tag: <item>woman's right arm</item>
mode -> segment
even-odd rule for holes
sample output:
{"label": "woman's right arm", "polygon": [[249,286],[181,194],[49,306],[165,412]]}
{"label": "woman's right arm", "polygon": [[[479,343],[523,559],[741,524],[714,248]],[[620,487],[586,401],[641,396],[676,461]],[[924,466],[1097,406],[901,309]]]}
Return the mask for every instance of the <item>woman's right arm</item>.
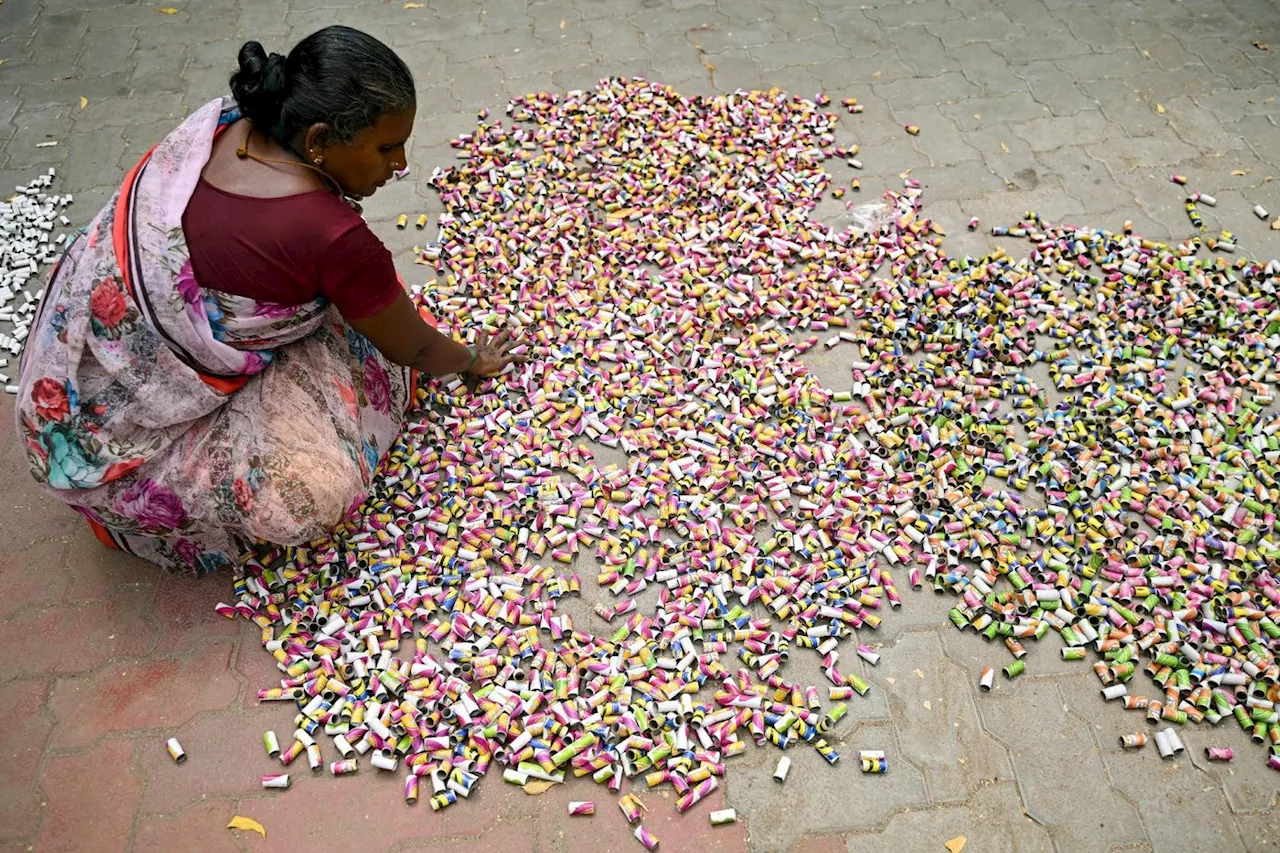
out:
{"label": "woman's right arm", "polygon": [[424,321],[405,292],[401,290],[387,307],[366,318],[348,319],[350,325],[369,340],[389,360],[397,364],[435,375],[466,372],[487,376],[497,374],[518,358],[510,351],[519,345],[506,330],[492,336],[480,335],[475,346],[474,359],[471,348],[439,332]]}

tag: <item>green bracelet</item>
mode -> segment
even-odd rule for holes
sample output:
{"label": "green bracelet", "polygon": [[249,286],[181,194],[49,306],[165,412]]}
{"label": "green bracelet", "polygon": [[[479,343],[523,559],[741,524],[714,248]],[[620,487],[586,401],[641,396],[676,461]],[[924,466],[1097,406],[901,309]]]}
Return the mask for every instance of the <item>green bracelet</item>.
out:
{"label": "green bracelet", "polygon": [[476,347],[470,344],[467,348],[471,355],[471,359],[466,367],[460,372],[464,373],[469,372],[475,364],[478,359],[478,351]]}

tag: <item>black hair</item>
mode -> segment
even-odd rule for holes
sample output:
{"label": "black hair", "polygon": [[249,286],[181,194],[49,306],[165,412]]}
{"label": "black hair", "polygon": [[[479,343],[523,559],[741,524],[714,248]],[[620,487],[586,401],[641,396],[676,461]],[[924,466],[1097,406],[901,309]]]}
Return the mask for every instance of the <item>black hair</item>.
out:
{"label": "black hair", "polygon": [[314,123],[328,123],[333,141],[350,142],[359,131],[376,123],[382,114],[407,109],[415,103],[415,86],[409,67],[387,46],[369,34],[348,27],[335,25],[319,30],[298,43],[286,57],[275,53],[268,55],[259,41],[247,41],[238,53],[239,68],[231,77],[229,87],[244,116],[251,121],[255,129],[288,147]]}

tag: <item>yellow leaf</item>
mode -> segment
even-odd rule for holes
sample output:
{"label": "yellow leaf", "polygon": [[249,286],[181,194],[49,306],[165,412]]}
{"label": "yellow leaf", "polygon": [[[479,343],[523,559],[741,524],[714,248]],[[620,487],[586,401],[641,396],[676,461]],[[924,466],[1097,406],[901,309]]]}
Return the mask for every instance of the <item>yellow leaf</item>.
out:
{"label": "yellow leaf", "polygon": [[1271,222],[1270,229],[1274,231],[1280,231],[1280,217]]}
{"label": "yellow leaf", "polygon": [[403,9],[415,9],[424,7],[424,3],[414,2],[405,2]]}
{"label": "yellow leaf", "polygon": [[266,831],[262,824],[250,818],[237,815],[232,818],[226,828],[253,831],[266,838]]}
{"label": "yellow leaf", "polygon": [[556,784],[550,781],[537,779],[532,779],[525,783],[522,788],[526,794],[533,795],[539,795],[544,793]]}
{"label": "yellow leaf", "polygon": [[704,66],[706,67],[708,71],[714,72],[716,70],[716,66],[713,64],[708,62],[704,62]]}
{"label": "yellow leaf", "polygon": [[88,99],[82,95],[79,100],[80,109],[84,109],[88,103]]}
{"label": "yellow leaf", "polygon": [[1162,104],[1158,103],[1156,105],[1156,110],[1158,114],[1165,114],[1166,108]]}
{"label": "yellow leaf", "polygon": [[169,8],[158,8],[157,11],[167,15],[173,15],[177,14],[179,10],[175,8]]}
{"label": "yellow leaf", "polygon": [[565,30],[567,26],[567,19],[562,19],[559,23],[559,27],[561,30]]}
{"label": "yellow leaf", "polygon": [[1247,173],[1243,170],[1234,170],[1230,173],[1232,177],[1233,176],[1243,176]]}
{"label": "yellow leaf", "polygon": [[944,843],[946,847],[951,853],[960,853],[964,848],[967,843],[967,838],[962,835],[954,838]]}
{"label": "yellow leaf", "polygon": [[878,79],[882,76],[882,72],[880,71],[875,71],[873,74],[873,78]]}
{"label": "yellow leaf", "polygon": [[1003,153],[1008,153],[1011,151],[1005,143],[1001,142],[1000,147]]}

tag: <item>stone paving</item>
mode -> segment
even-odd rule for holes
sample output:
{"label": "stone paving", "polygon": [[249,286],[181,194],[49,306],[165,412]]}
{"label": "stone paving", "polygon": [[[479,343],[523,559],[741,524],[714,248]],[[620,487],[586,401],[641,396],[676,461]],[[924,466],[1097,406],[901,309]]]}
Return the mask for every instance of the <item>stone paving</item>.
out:
{"label": "stone paving", "polygon": [[[644,74],[691,94],[759,87],[860,98],[867,112],[842,122],[845,141],[862,143],[864,195],[871,197],[907,168],[927,186],[925,211],[948,227],[950,252],[978,252],[995,242],[962,226],[974,214],[990,225],[1034,209],[1047,218],[1115,228],[1128,219],[1143,233],[1163,240],[1188,234],[1181,193],[1166,177],[1177,171],[1219,199],[1206,224],[1231,229],[1254,256],[1280,257],[1280,235],[1252,216],[1254,204],[1280,211],[1280,60],[1280,8],[1269,0],[921,0],[549,0],[442,0],[347,3],[340,0],[165,0],[165,7],[107,0],[0,0],[0,187],[13,186],[52,164],[60,170],[56,192],[75,192],[74,218],[86,223],[136,158],[189,111],[223,92],[241,41],[252,37],[281,52],[321,25],[339,22],[365,29],[396,46],[414,70],[421,88],[411,176],[369,202],[366,213],[411,281],[421,277],[408,249],[423,235],[393,229],[396,214],[440,211],[425,182],[432,167],[452,162],[448,138],[473,126],[477,107],[499,111],[510,95],[590,86],[601,76]],[[278,675],[250,626],[216,617],[211,605],[228,596],[229,578],[179,579],[102,549],[73,515],[29,484],[7,401],[0,405],[0,482],[5,485],[0,561],[0,850],[380,850],[608,851],[638,849],[608,793],[583,781],[533,798],[489,778],[471,800],[439,814],[402,804],[398,781],[368,773],[341,780],[295,772],[295,791],[263,792],[256,778],[275,766],[261,753],[260,731],[289,729],[289,710],[255,702],[254,691]],[[1118,751],[1117,734],[1147,728],[1138,716],[1102,702],[1088,666],[1061,662],[1051,642],[1035,644],[1025,677],[981,695],[974,686],[982,665],[1003,663],[1003,652],[946,622],[947,598],[910,593],[870,641],[884,643],[882,665],[862,673],[875,687],[840,726],[842,749],[885,748],[892,768],[884,777],[864,777],[848,759],[833,769],[802,748],[784,788],[770,780],[775,750],[755,748],[736,760],[711,807],[737,807],[743,823],[712,829],[703,806],[681,818],[668,798],[650,795],[648,825],[667,851],[941,851],[946,840],[964,833],[971,851],[1259,851],[1280,849],[1280,781],[1235,726],[1185,731],[1188,756],[1173,762]],[[1234,746],[1243,754],[1232,765],[1206,766],[1199,756],[1208,744]],[[267,841],[223,829],[238,812],[267,826]],[[597,799],[597,817],[568,820],[565,803]],[[181,738],[191,759],[175,766],[162,749],[169,735]],[[813,365],[833,384],[848,377],[833,360]],[[908,121],[923,128],[914,140],[901,132]]]}

